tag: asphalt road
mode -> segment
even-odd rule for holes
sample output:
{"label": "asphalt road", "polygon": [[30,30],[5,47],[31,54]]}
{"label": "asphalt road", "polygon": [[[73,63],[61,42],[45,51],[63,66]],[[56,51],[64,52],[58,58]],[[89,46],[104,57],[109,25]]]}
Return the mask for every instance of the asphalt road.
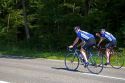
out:
{"label": "asphalt road", "polygon": [[1,55],[0,60],[0,83],[125,83],[125,68],[117,69],[119,70],[111,68],[110,66],[103,69],[103,70],[99,75],[91,74],[87,69],[82,66],[79,67],[78,71],[75,72],[66,70],[64,65],[64,61],[50,60],[42,59],[38,59],[15,57],[2,57]]}

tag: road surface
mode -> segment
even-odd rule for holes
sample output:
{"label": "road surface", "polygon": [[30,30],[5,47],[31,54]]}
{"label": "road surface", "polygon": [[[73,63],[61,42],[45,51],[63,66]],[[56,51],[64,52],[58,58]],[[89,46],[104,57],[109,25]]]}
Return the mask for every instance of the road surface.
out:
{"label": "road surface", "polygon": [[125,68],[117,69],[119,70],[111,68],[110,66],[103,69],[103,70],[99,75],[91,74],[87,69],[82,66],[79,67],[78,71],[75,72],[66,70],[65,68],[64,61],[52,60],[40,59],[26,58],[20,57],[0,56],[0,83],[125,83]]}

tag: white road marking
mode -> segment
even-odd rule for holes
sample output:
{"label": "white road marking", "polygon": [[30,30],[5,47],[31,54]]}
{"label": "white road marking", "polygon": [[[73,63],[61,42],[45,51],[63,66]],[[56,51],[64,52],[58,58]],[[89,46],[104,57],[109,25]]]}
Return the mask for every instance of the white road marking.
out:
{"label": "white road marking", "polygon": [[0,81],[0,83],[8,83],[10,82]]}
{"label": "white road marking", "polygon": [[84,75],[93,76],[99,77],[112,79],[121,80],[125,81],[125,78],[114,77],[110,76],[100,75],[95,74],[83,73]]}

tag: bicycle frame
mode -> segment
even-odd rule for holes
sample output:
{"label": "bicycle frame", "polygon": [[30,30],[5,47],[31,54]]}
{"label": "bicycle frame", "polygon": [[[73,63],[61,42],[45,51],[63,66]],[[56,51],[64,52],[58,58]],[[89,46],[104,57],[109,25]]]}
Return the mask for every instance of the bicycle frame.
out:
{"label": "bicycle frame", "polygon": [[[124,60],[122,58],[118,58],[118,57],[121,57],[117,54],[117,52],[115,52],[114,47],[111,47],[109,48],[110,49],[109,54],[111,55],[109,56],[109,62],[111,66],[116,69],[120,69],[124,65]],[[101,55],[107,59],[107,57],[106,54],[103,54],[103,51],[105,51],[106,50],[106,48],[101,48],[101,47],[99,48],[99,53],[101,53]],[[113,56],[114,58],[112,58]],[[114,57],[115,54],[115,57]],[[100,54],[99,54],[100,55]]]}
{"label": "bicycle frame", "polygon": [[[103,66],[102,61],[103,61],[101,57],[100,59],[97,55],[96,57],[97,53],[96,54],[96,55],[92,53],[91,49],[86,50],[86,55],[88,55],[87,58],[89,62],[89,63],[86,64],[85,60],[81,58],[83,58],[85,58],[83,56],[81,57],[80,54],[81,54],[78,48],[74,48],[71,50],[72,49],[67,49],[71,52],[67,54],[65,58],[65,65],[67,69],[75,71],[73,70],[75,70],[79,67],[79,63],[81,60],[81,62],[84,66],[84,67],[88,69],[91,73],[96,74],[100,73],[103,69]],[[79,61],[77,62],[75,63],[77,64],[74,64],[75,60]],[[70,60],[69,62],[67,58],[68,58],[68,56]],[[97,66],[100,64],[102,64],[102,66]],[[70,56],[71,55],[74,57],[70,58]],[[100,61],[102,62],[99,62]]]}
{"label": "bicycle frame", "polygon": [[[81,62],[85,64],[85,60],[84,62],[81,56],[80,57],[81,52],[76,48],[74,48],[74,55],[78,57]],[[88,59],[90,59],[93,55],[89,49],[86,51],[88,53],[87,58]],[[84,57],[83,56],[83,58],[84,58]]]}

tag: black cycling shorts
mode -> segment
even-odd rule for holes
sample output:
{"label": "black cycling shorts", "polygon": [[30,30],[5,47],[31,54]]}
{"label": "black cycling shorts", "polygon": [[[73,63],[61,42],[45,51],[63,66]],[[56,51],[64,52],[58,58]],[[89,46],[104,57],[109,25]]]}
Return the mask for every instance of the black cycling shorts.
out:
{"label": "black cycling shorts", "polygon": [[114,47],[116,46],[117,42],[116,41],[112,41],[108,43],[107,43],[105,47],[107,48]]}
{"label": "black cycling shorts", "polygon": [[82,48],[85,50],[86,50],[92,46],[96,45],[96,43],[95,38],[90,38],[85,44]]}

